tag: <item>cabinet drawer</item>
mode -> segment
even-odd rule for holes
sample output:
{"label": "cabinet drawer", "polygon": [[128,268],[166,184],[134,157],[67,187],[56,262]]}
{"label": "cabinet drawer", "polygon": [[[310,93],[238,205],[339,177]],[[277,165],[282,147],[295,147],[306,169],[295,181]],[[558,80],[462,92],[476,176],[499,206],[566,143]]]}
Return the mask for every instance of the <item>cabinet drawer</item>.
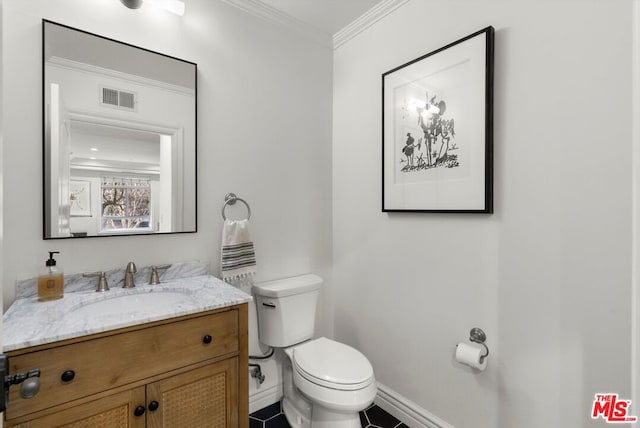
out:
{"label": "cabinet drawer", "polygon": [[[41,387],[39,393],[31,399],[21,399],[18,386],[12,387],[6,417],[10,419],[77,399],[89,395],[157,375],[221,355],[238,352],[238,310],[207,315],[121,333],[16,356],[10,356],[10,373],[23,372],[36,367],[41,369]],[[67,371],[74,371],[73,381],[64,382],[61,377]],[[204,336],[210,336],[211,341],[206,340]]]}

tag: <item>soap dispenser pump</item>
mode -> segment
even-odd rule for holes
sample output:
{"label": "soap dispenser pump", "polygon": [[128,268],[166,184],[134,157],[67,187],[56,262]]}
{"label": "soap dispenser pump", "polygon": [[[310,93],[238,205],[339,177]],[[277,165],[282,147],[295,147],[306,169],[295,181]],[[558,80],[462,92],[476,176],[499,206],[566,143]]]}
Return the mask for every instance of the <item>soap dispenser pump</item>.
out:
{"label": "soap dispenser pump", "polygon": [[46,267],[45,268],[38,277],[38,300],[43,301],[58,299],[63,297],[64,287],[64,277],[63,272],[57,265],[56,261],[53,257],[54,254],[59,254],[59,251],[49,251],[49,259],[45,262]]}

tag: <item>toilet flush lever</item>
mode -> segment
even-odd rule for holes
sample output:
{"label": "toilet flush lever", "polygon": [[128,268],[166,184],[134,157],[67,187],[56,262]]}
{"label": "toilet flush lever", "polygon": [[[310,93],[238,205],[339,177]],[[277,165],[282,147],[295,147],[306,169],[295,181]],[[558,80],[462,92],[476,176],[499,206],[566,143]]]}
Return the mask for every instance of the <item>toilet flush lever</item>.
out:
{"label": "toilet flush lever", "polygon": [[262,305],[266,307],[272,308],[276,308],[276,305],[272,303],[264,303],[263,301]]}

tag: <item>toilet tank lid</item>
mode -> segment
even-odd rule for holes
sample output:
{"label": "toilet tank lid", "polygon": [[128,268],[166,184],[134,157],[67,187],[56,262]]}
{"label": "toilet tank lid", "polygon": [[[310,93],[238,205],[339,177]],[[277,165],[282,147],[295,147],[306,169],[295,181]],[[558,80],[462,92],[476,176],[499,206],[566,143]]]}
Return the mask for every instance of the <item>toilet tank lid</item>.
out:
{"label": "toilet tank lid", "polygon": [[289,296],[319,289],[324,280],[316,274],[306,274],[303,275],[258,283],[253,286],[253,291],[258,295],[272,298]]}

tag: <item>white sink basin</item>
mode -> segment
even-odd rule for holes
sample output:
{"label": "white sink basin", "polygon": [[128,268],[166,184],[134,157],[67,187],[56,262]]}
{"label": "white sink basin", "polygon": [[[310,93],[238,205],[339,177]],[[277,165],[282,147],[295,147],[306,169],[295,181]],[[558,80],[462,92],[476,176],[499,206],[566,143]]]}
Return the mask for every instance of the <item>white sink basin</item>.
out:
{"label": "white sink basin", "polygon": [[190,295],[182,292],[170,291],[156,291],[118,296],[87,303],[72,309],[71,313],[75,315],[96,316],[114,316],[132,313],[140,314],[143,313],[156,313],[175,308],[184,304],[194,303]]}

